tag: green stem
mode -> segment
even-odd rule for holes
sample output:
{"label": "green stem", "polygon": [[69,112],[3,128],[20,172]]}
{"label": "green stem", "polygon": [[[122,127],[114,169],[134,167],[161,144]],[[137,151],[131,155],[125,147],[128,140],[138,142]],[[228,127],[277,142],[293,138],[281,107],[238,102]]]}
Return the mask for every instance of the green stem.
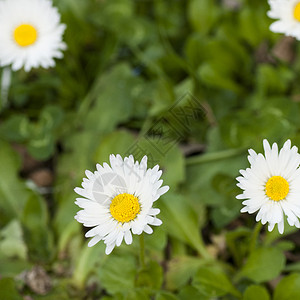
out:
{"label": "green stem", "polygon": [[202,236],[200,233],[199,238],[199,243],[197,245],[197,250],[199,255],[204,259],[209,259],[207,260],[213,259],[213,258],[206,249],[204,242],[202,238]]}
{"label": "green stem", "polygon": [[140,267],[141,269],[145,269],[146,265],[145,264],[145,246],[144,237],[144,233],[142,233],[139,238],[140,242]]}
{"label": "green stem", "polygon": [[251,237],[249,248],[249,253],[252,253],[256,248],[258,237],[261,230],[262,226],[261,222],[258,222],[255,227]]}
{"label": "green stem", "polygon": [[237,149],[233,149],[220,151],[216,152],[208,153],[197,156],[193,156],[186,159],[186,164],[188,165],[192,165],[197,164],[206,163],[218,160],[234,157],[245,152],[245,148],[239,148]]}

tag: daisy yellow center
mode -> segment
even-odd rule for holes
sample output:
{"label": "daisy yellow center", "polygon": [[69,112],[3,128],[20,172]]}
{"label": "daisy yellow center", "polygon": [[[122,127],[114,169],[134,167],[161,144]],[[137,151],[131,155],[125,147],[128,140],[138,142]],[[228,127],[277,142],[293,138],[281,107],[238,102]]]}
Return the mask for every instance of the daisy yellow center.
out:
{"label": "daisy yellow center", "polygon": [[127,193],[123,193],[118,195],[112,199],[112,201],[110,205],[110,212],[114,219],[122,223],[131,221],[131,220],[135,219],[136,215],[140,212],[140,205],[137,197]]}
{"label": "daisy yellow center", "polygon": [[22,24],[15,29],[14,34],[14,38],[17,44],[22,47],[26,47],[31,45],[35,43],[37,39],[37,35],[38,36],[36,28],[31,25],[27,24]]}
{"label": "daisy yellow center", "polygon": [[300,2],[298,2],[295,7],[294,10],[294,18],[298,21],[300,22]]}
{"label": "daisy yellow center", "polygon": [[272,176],[267,182],[265,186],[266,195],[271,199],[275,201],[279,201],[284,199],[288,194],[289,190],[289,184],[287,181],[287,180],[280,176]]}

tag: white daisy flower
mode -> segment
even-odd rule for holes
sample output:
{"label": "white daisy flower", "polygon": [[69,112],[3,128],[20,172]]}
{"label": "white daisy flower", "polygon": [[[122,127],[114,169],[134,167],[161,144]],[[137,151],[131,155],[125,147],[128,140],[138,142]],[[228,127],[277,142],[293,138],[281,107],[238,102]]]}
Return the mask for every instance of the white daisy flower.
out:
{"label": "white daisy flower", "polygon": [[62,50],[66,50],[66,44],[61,40],[66,27],[64,24],[60,24],[60,15],[55,7],[52,6],[52,0],[0,0],[0,64],[2,66],[12,65],[14,71],[24,68],[27,73],[32,68],[36,68],[40,66],[44,68],[53,67],[55,64],[54,58],[63,58]]}
{"label": "white daisy flower", "polygon": [[286,215],[288,223],[292,226],[300,227],[299,219],[300,215],[300,170],[299,166],[300,162],[300,157],[297,146],[291,147],[291,141],[287,140],[278,154],[278,146],[275,142],[271,148],[267,140],[263,140],[265,156],[261,153],[257,154],[254,150],[250,149],[248,159],[250,163],[250,167],[245,170],[240,170],[241,176],[236,178],[239,183],[236,185],[243,190],[243,193],[237,196],[237,199],[248,199],[241,203],[245,206],[240,210],[243,212],[253,213],[257,211],[256,221],[261,221],[263,225],[268,222],[268,230],[272,231],[275,225],[278,224],[278,231],[282,234],[284,230],[284,215]]}
{"label": "white daisy flower", "polygon": [[87,227],[95,227],[86,233],[85,237],[93,237],[89,242],[88,246],[91,247],[103,239],[106,246],[106,254],[110,254],[115,246],[120,246],[124,238],[126,244],[132,244],[132,233],[139,235],[144,231],[150,235],[153,231],[149,225],[159,226],[163,223],[156,216],[161,211],[157,208],[153,208],[153,203],[162,195],[169,190],[168,186],[162,186],[163,180],[159,180],[162,174],[158,165],[151,169],[147,169],[147,156],[144,156],[140,163],[134,160],[132,155],[123,159],[120,155],[115,156],[111,154],[110,159],[111,167],[104,162],[103,166],[97,164],[97,171],[94,172],[86,171],[86,175],[88,179],[83,179],[82,188],[75,188],[75,192],[85,198],[77,198],[75,203],[83,209],[76,214],[75,219]]}
{"label": "white daisy flower", "polygon": [[268,17],[275,19],[279,19],[270,25],[270,30],[277,33],[282,33],[288,36],[292,36],[300,40],[300,0],[268,0],[271,9],[267,13]]}

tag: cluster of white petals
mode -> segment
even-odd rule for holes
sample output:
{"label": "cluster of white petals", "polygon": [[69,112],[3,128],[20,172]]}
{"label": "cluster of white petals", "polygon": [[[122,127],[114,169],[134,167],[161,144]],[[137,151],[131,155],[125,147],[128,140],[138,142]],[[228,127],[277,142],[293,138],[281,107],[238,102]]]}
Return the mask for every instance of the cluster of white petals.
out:
{"label": "cluster of white petals", "polygon": [[[53,7],[51,0],[0,0],[0,7],[0,66],[6,66],[11,65],[13,70],[18,70],[24,67],[25,71],[30,71],[31,69],[40,67],[47,68],[55,66],[54,58],[62,58],[63,54],[61,51],[66,49],[66,45],[62,39],[66,26],[60,23],[60,15],[57,8]],[[16,39],[16,28],[21,28],[19,32]]]}
{"label": "cluster of white petals", "polygon": [[288,223],[292,226],[300,227],[299,219],[300,215],[300,203],[299,199],[300,193],[300,171],[299,167],[300,161],[300,157],[297,146],[291,147],[291,141],[287,140],[282,148],[278,153],[278,146],[275,142],[270,148],[268,141],[264,139],[263,143],[265,154],[257,154],[254,150],[250,149],[248,159],[251,167],[244,170],[239,170],[242,176],[237,177],[238,185],[244,192],[236,197],[244,200],[241,212],[247,212],[251,214],[257,212],[256,220],[262,222],[262,224],[269,223],[268,228],[270,232],[274,227],[277,223],[279,232],[283,234],[284,228],[284,215],[286,215]]}
{"label": "cluster of white petals", "polygon": [[[92,237],[88,246],[93,246],[102,239],[106,245],[106,254],[111,253],[115,246],[120,246],[123,240],[128,244],[132,244],[132,234],[140,235],[143,232],[150,234],[154,231],[149,225],[158,226],[162,224],[161,220],[156,217],[160,211],[158,208],[153,208],[153,204],[162,195],[169,190],[168,186],[162,186],[163,181],[160,179],[162,172],[157,164],[155,167],[147,169],[147,158],[145,155],[140,163],[134,160],[132,155],[123,159],[120,155],[110,155],[110,167],[106,162],[102,166],[97,163],[97,171],[94,172],[86,171],[87,178],[83,178],[82,188],[76,188],[75,192],[84,198],[77,198],[75,203],[84,210],[79,211],[75,217],[78,222],[82,223],[85,227],[94,227],[86,233],[86,237]],[[122,221],[115,218],[112,214],[111,204],[118,195],[125,195],[128,199],[132,198],[138,199],[139,210],[130,221]],[[120,206],[124,213],[131,213],[131,207],[123,201]]]}
{"label": "cluster of white petals", "polygon": [[270,25],[270,30],[276,33],[282,33],[288,36],[296,37],[300,41],[300,5],[298,5],[300,2],[299,0],[269,0],[270,9],[267,13],[268,16],[273,19],[278,19]]}

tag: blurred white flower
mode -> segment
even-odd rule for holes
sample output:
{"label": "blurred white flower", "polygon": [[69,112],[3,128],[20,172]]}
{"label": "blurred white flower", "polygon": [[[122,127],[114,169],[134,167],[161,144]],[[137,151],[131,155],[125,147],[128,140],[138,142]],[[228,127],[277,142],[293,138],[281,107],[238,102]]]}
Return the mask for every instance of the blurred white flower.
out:
{"label": "blurred white flower", "polygon": [[161,211],[157,208],[153,208],[153,203],[162,195],[169,190],[168,186],[161,187],[163,181],[159,179],[162,173],[158,165],[151,169],[147,169],[147,158],[145,155],[140,163],[134,160],[132,155],[123,159],[120,155],[115,156],[111,154],[110,159],[111,167],[104,162],[103,166],[97,164],[97,171],[94,172],[86,171],[86,175],[88,179],[83,179],[82,188],[75,188],[75,192],[85,198],[77,198],[75,203],[83,209],[76,214],[75,219],[87,227],[95,227],[86,233],[86,237],[93,237],[87,245],[91,247],[103,239],[106,246],[106,254],[110,254],[115,246],[120,246],[124,238],[126,244],[132,244],[132,233],[139,235],[144,231],[150,235],[153,231],[149,225],[159,226],[163,223],[156,216]]}
{"label": "blurred white flower", "polygon": [[29,71],[33,68],[41,67],[46,68],[55,66],[54,58],[63,58],[62,50],[66,50],[66,44],[61,40],[66,27],[65,25],[60,23],[60,15],[55,7],[52,6],[52,0],[0,0],[0,66],[12,65],[12,70],[18,70],[24,67],[25,71]]}
{"label": "blurred white flower", "polygon": [[248,159],[250,163],[250,167],[245,170],[240,170],[241,176],[236,178],[239,183],[236,185],[243,190],[243,193],[237,196],[237,199],[248,199],[241,203],[245,206],[240,210],[243,212],[253,213],[257,211],[256,222],[261,220],[262,224],[269,223],[268,230],[272,231],[275,225],[278,224],[278,231],[282,234],[284,230],[284,213],[287,217],[288,223],[292,226],[300,227],[299,219],[300,213],[300,170],[299,165],[300,161],[300,157],[297,146],[291,147],[291,141],[287,140],[278,154],[278,145],[274,143],[271,148],[267,140],[263,140],[265,156],[261,153],[257,154],[254,150],[250,149]]}
{"label": "blurred white flower", "polygon": [[300,0],[268,0],[271,9],[267,13],[268,16],[273,19],[279,19],[270,25],[270,30],[277,33],[282,33],[288,36],[296,37],[300,41]]}

